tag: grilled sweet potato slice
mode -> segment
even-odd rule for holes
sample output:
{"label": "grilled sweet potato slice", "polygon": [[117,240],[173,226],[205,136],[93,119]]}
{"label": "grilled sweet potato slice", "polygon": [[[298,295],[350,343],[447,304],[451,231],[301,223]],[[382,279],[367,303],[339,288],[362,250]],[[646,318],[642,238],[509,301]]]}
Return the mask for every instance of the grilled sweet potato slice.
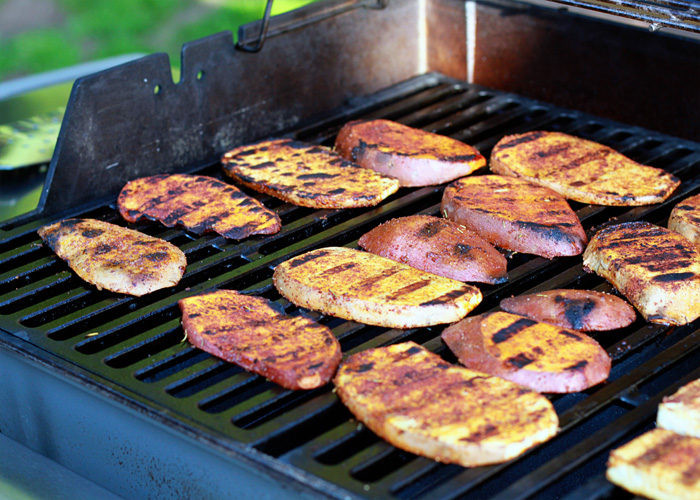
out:
{"label": "grilled sweet potato slice", "polygon": [[558,418],[549,401],[542,396],[505,380],[446,363],[438,356],[411,341],[386,347],[366,350],[350,357],[343,362],[334,380],[338,396],[356,417],[375,433],[396,447],[446,463],[455,463],[468,467],[503,462],[519,455],[531,447],[552,437],[557,432]]}
{"label": "grilled sweet potato slice", "polygon": [[160,175],[136,179],[126,184],[118,197],[118,205],[121,216],[129,222],[135,222],[145,216],[152,217],[169,227],[179,225],[197,234],[213,231],[227,238],[239,240],[255,234],[273,234],[281,230],[281,221],[276,213],[266,208],[258,201],[242,192],[234,186],[225,183],[211,177],[180,174]]}
{"label": "grilled sweet potato slice", "polygon": [[498,141],[491,154],[490,169],[499,174],[521,177],[529,181],[549,188],[569,199],[585,203],[618,206],[634,206],[658,203],[666,199],[680,185],[680,180],[664,170],[639,164],[610,148],[597,143],[558,132],[534,131],[522,134],[507,136]]}
{"label": "grilled sweet potato slice", "polygon": [[664,324],[681,325],[691,322],[700,316],[700,250],[684,237],[670,230],[644,222],[630,222],[607,227],[598,232],[591,240],[583,255],[584,269],[593,271],[608,280],[638,309],[647,321]]}
{"label": "grilled sweet potato slice", "polygon": [[42,227],[37,233],[51,249],[61,258],[67,261],[70,267],[84,280],[98,288],[131,295],[140,296],[162,288],[174,286],[179,282],[186,268],[186,257],[180,249],[168,242],[116,225],[93,219],[66,219],[57,223]]}
{"label": "grilled sweet potato slice", "polygon": [[463,365],[468,368],[501,377],[537,391],[559,393],[580,391],[606,380],[610,372],[611,360],[603,348],[593,339],[582,333],[504,312],[495,312],[467,318],[445,329],[442,334],[442,338]]}
{"label": "grilled sweet potato slice", "polygon": [[682,235],[692,242],[697,246],[700,246],[700,194],[690,197],[677,204],[673,209],[670,215],[668,223],[668,228]]}
{"label": "grilled sweet potato slice", "polygon": [[276,267],[273,277],[273,282],[278,291],[289,300],[298,305],[342,318],[370,324],[395,328],[409,328],[453,322],[465,316],[482,300],[481,292],[476,288],[457,281],[423,272],[404,264],[369,253],[347,248],[330,247],[311,251],[286,261]]}
{"label": "grilled sweet potato slice", "polygon": [[451,138],[410,127],[387,120],[359,120],[348,123],[340,131],[335,142],[335,149],[345,158],[382,174],[398,179],[402,186],[425,186],[445,183],[467,175],[486,165],[486,160],[476,149],[471,146]]}
{"label": "grilled sweet potato slice", "polygon": [[610,481],[632,492],[649,498],[669,500],[697,500],[700,489],[700,438],[680,435],[664,429],[653,429],[626,444],[612,451],[608,460],[606,476]]}
{"label": "grilled sweet potato slice", "polygon": [[582,331],[610,330],[625,327],[632,323],[636,317],[635,310],[625,301],[613,295],[587,290],[565,289],[558,289],[502,299],[500,306],[504,311],[566,328]]}
{"label": "grilled sweet potato slice", "polygon": [[578,218],[565,200],[549,189],[531,184],[521,179],[492,175],[461,178],[445,188],[441,206],[443,214],[448,218],[474,231],[489,242],[504,249],[547,257],[578,255],[583,251],[587,238]]}
{"label": "grilled sweet potato slice", "polygon": [[288,389],[313,389],[329,382],[341,360],[341,348],[330,329],[304,316],[290,316],[278,310],[267,299],[242,294],[232,290],[220,290],[215,292],[183,299],[178,302],[182,313],[182,323],[188,339],[195,346],[213,355],[259,374]]}
{"label": "grilled sweet potato slice", "polygon": [[388,258],[437,275],[461,281],[496,283],[501,283],[507,280],[506,258],[491,245],[472,231],[448,220],[426,215],[414,215],[390,220],[371,230],[359,239],[358,245],[369,252]]}
{"label": "grilled sweet potato slice", "polygon": [[329,149],[324,147],[286,139],[276,139],[238,147],[226,153],[222,160],[225,173],[234,180],[257,191],[265,193],[296,205],[313,208],[325,208],[336,209],[374,206],[398,190],[399,182],[395,179],[390,178],[351,163]]}
{"label": "grilled sweet potato slice", "polygon": [[657,426],[684,435],[700,438],[700,378],[689,383],[682,387],[675,393],[670,396],[664,398],[658,409],[657,420]]}

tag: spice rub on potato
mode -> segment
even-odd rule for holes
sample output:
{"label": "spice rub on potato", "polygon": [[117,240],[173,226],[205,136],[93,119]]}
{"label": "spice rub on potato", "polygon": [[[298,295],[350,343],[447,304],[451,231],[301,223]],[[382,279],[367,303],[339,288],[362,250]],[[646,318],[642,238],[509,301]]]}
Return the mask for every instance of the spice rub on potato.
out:
{"label": "spice rub on potato", "polygon": [[503,462],[515,457],[537,444],[547,440],[557,433],[558,418],[550,402],[541,395],[505,380],[446,363],[438,356],[413,342],[404,343],[368,350],[352,355],[342,363],[334,380],[337,389],[336,393],[353,414],[371,430],[394,446],[445,463],[454,463],[469,467]]}
{"label": "spice rub on potato", "polygon": [[635,306],[647,321],[664,324],[681,325],[691,322],[700,316],[700,250],[684,237],[670,230],[645,222],[628,222],[607,227],[598,232],[591,240],[583,255],[584,269],[592,271],[605,278]]}
{"label": "spice rub on potato", "polygon": [[673,231],[679,233],[697,246],[700,246],[700,194],[685,199],[676,205],[671,212],[668,223],[668,228]]}
{"label": "spice rub on potato", "polygon": [[442,213],[449,219],[472,230],[489,242],[504,249],[547,257],[578,255],[583,251],[587,240],[585,233],[576,214],[562,197],[549,189],[529,183],[521,179],[494,175],[485,175],[459,179],[445,188],[441,206]]}
{"label": "spice rub on potato", "polygon": [[685,436],[663,429],[658,428],[647,432],[611,452],[607,465],[606,478],[612,482],[634,493],[647,497],[657,499],[697,500],[700,489],[700,468],[697,461],[700,456],[700,438]]}
{"label": "spice rub on potato", "polygon": [[329,247],[311,251],[288,260],[278,265],[273,274],[273,284],[281,294],[296,305],[357,322],[393,328],[409,328],[454,322],[466,316],[483,298],[478,288],[460,282],[421,271],[404,264],[369,253],[342,247]]}
{"label": "spice rub on potato", "polygon": [[250,371],[257,373],[286,388],[294,390],[320,387],[330,381],[341,359],[340,344],[329,329],[306,317],[288,315],[274,307],[270,301],[261,297],[245,295],[233,290],[220,290],[214,292],[182,299],[178,303],[182,313],[182,323],[188,339],[193,345],[215,356],[238,365]]}
{"label": "spice rub on potato", "polygon": [[116,225],[93,219],[66,219],[59,222],[40,228],[37,233],[47,245],[61,258],[67,261],[72,270],[84,280],[100,289],[105,289],[115,292],[139,296],[164,288],[176,285],[184,273],[187,264],[185,254],[174,245],[164,240]]}
{"label": "spice rub on potato", "polygon": [[238,147],[226,153],[222,159],[224,172],[235,181],[257,191],[265,193],[296,205],[313,208],[337,209],[374,206],[398,190],[399,186],[398,181],[357,165],[346,160],[336,153],[325,147],[287,139],[275,139]]}
{"label": "spice rub on potato", "polygon": [[607,380],[612,362],[604,349],[594,340],[583,333],[540,322],[505,312],[495,312],[467,318],[445,329],[441,337],[463,365],[468,368],[501,377],[540,392],[566,393],[580,391]]}
{"label": "spice rub on potato", "polygon": [[361,236],[357,245],[370,252],[394,260],[431,273],[460,281],[477,282],[496,284],[507,280],[507,263],[505,257],[489,243],[472,231],[446,219],[425,215],[414,215],[389,220]]}
{"label": "spice rub on potato", "polygon": [[607,146],[558,132],[534,131],[522,134],[506,136],[498,142],[491,153],[490,169],[499,174],[519,177],[554,190],[566,198],[584,203],[617,206],[634,206],[658,203],[666,199],[680,185],[680,180],[664,170],[639,164]]}
{"label": "spice rub on potato", "polygon": [[424,186],[440,184],[465,176],[486,165],[486,159],[472,146],[448,137],[414,128],[390,120],[377,119],[353,121],[347,124],[340,130],[335,142],[335,150],[345,158],[365,167],[399,180],[402,186]]}
{"label": "spice rub on potato", "polygon": [[500,306],[504,311],[566,328],[582,331],[597,331],[610,330],[625,327],[632,323],[636,317],[635,310],[625,301],[611,294],[586,290],[566,289],[557,289],[542,292],[506,298],[500,302]]}
{"label": "spice rub on potato", "polygon": [[194,175],[176,174],[172,175],[159,175],[136,179],[126,184],[118,196],[118,207],[123,218],[130,222],[135,222],[145,216],[152,217],[168,227],[178,225],[197,234],[213,231],[227,238],[239,240],[255,234],[273,234],[281,230],[281,221],[276,213],[266,208],[258,201],[242,192],[237,188],[211,177]]}

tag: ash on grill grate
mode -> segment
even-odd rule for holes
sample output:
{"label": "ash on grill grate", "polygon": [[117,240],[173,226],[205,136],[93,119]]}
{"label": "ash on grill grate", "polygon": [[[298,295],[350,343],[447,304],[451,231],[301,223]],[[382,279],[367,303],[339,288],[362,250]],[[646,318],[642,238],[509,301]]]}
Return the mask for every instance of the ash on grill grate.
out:
{"label": "ash on grill grate", "polygon": [[[658,399],[698,372],[691,362],[700,345],[697,323],[674,329],[638,321],[623,330],[593,334],[614,360],[609,381],[584,392],[550,397],[561,419],[562,431],[555,438],[510,463],[473,469],[441,464],[395,449],[357,423],[328,387],[301,393],[289,391],[189,346],[184,340],[176,302],[180,298],[212,289],[235,288],[279,302],[289,314],[300,314],[301,310],[278,295],[270,280],[275,265],[290,257],[315,248],[334,245],[356,248],[358,236],[390,218],[417,213],[439,215],[442,188],[402,189],[379,206],[365,209],[317,211],[291,206],[273,198],[252,194],[281,215],[284,228],[276,235],[235,242],[213,235],[197,235],[145,220],[130,227],[170,240],[186,251],[189,267],[179,286],[135,299],[98,291],[79,280],[41,244],[35,230],[49,220],[39,220],[7,230],[0,244],[0,327],[9,332],[20,332],[36,345],[94,373],[96,378],[124,388],[147,399],[155,412],[186,425],[197,423],[196,433],[215,439],[235,440],[358,496],[409,498],[485,497],[498,494],[510,482],[509,497],[563,494],[600,485],[608,449],[652,423]],[[312,124],[285,134],[296,139],[331,145],[342,124],[355,118],[386,118],[467,141],[486,155],[503,135],[541,129],[562,131],[606,144],[640,162],[667,169],[684,182],[666,203],[643,207],[603,207],[571,203],[589,234],[607,223],[641,219],[664,225],[672,207],[681,199],[700,190],[700,145],[435,75],[424,75],[381,92]],[[597,275],[583,273],[580,257],[547,259],[521,254],[509,256],[509,282],[498,285],[480,285],[485,298],[473,315],[492,310],[505,296],[554,288],[572,287],[611,292],[611,286]],[[452,362],[456,361],[440,340],[441,326],[403,331],[370,326],[304,311],[332,329],[346,354],[412,339]],[[113,205],[100,205],[65,216],[92,217],[122,224]],[[219,176],[219,164],[197,173]]]}

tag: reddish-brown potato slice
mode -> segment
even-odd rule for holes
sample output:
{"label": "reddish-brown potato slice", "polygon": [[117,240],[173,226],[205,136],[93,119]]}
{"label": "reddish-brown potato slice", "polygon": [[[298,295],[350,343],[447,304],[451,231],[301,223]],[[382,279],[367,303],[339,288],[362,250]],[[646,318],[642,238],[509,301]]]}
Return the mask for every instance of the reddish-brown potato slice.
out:
{"label": "reddish-brown potato slice", "polygon": [[266,208],[258,201],[242,192],[234,186],[225,183],[211,177],[180,174],[160,175],[136,179],[126,184],[118,197],[119,212],[128,222],[135,222],[145,216],[152,217],[169,227],[179,225],[197,234],[213,231],[227,238],[239,240],[255,234],[272,234],[281,230],[281,221],[276,213]]}
{"label": "reddish-brown potato slice", "polygon": [[531,184],[521,179],[492,175],[486,175],[459,179],[448,186],[444,192],[441,208],[446,217],[472,230],[491,243],[505,249],[547,257],[578,255],[583,251],[587,238],[578,218],[563,198],[549,189]]}
{"label": "reddish-brown potato slice", "polygon": [[570,289],[558,289],[507,298],[501,301],[500,306],[504,311],[566,328],[584,331],[611,330],[627,326],[633,322],[636,316],[634,308],[623,300],[613,295],[594,291]]}
{"label": "reddish-brown potato slice", "polygon": [[348,208],[374,206],[398,190],[400,184],[397,180],[359,166],[344,159],[336,153],[325,147],[286,139],[276,139],[238,147],[226,153],[222,159],[224,172],[235,181],[257,191],[262,192],[300,206],[315,208]]}
{"label": "reddish-brown potato slice", "polygon": [[329,247],[311,251],[288,260],[277,266],[273,276],[273,284],[283,296],[297,305],[343,318],[374,325],[396,328],[409,328],[454,322],[466,316],[483,299],[479,289],[461,282],[421,271],[404,264],[369,253],[342,247]]}
{"label": "reddish-brown potato slice", "polygon": [[697,246],[700,246],[700,194],[690,197],[682,201],[675,206],[672,211],[669,218],[668,225],[669,229],[678,233],[685,237]]}
{"label": "reddish-brown potato slice", "polygon": [[242,294],[232,290],[220,290],[215,292],[183,299],[178,302],[182,313],[182,323],[188,339],[195,346],[213,355],[259,374],[288,389],[312,389],[326,384],[332,377],[341,359],[341,348],[330,329],[302,316],[290,316],[279,311],[267,299]]}
{"label": "reddish-brown potato slice", "polygon": [[700,492],[700,438],[680,435],[668,430],[658,428],[647,432],[611,452],[608,460],[606,476],[610,481],[636,494],[651,498],[663,500],[697,500]]}
{"label": "reddish-brown potato slice", "polygon": [[490,169],[499,174],[521,177],[533,183],[547,187],[570,199],[585,203],[620,206],[632,206],[658,203],[669,197],[680,183],[679,179],[664,170],[639,164],[610,148],[600,144],[558,132],[533,131],[524,134],[507,136],[501,139],[491,152]]}
{"label": "reddish-brown potato slice", "polygon": [[467,318],[445,329],[442,334],[443,340],[467,368],[502,377],[540,392],[550,392],[559,393],[580,391],[606,380],[610,371],[611,361],[604,349],[594,340],[583,333],[540,322],[505,312],[495,312]]}
{"label": "reddish-brown potato slice", "polygon": [[664,324],[682,325],[693,321],[700,316],[700,249],[684,237],[670,230],[644,222],[629,222],[604,228],[593,237],[583,256],[584,269],[594,271],[609,281],[640,311],[647,321]]}
{"label": "reddish-brown potato slice", "polygon": [[468,467],[503,462],[519,455],[529,448],[552,437],[557,432],[558,418],[550,402],[541,395],[505,380],[446,363],[438,356],[411,341],[386,347],[366,350],[350,357],[343,362],[334,380],[338,395],[356,417],[375,433],[397,447],[445,463],[455,463]]}
{"label": "reddish-brown potato slice", "polygon": [[51,249],[61,258],[67,261],[70,267],[84,280],[101,289],[138,296],[160,289],[176,285],[184,274],[187,263],[184,253],[176,246],[166,241],[129,229],[102,221],[91,219],[66,219],[59,222],[39,229],[38,234]]}
{"label": "reddish-brown potato slice", "polygon": [[363,120],[350,122],[341,129],[336,139],[335,148],[343,157],[385,175],[398,179],[402,186],[423,186],[441,184],[465,176],[486,165],[486,160],[476,149],[471,146],[451,138],[410,127],[391,121],[379,119],[367,121]]}
{"label": "reddish-brown potato slice", "polygon": [[415,215],[389,220],[365,234],[358,241],[359,246],[368,251],[431,273],[461,281],[493,283],[501,283],[507,280],[506,258],[490,244],[470,230],[448,220],[426,215]]}

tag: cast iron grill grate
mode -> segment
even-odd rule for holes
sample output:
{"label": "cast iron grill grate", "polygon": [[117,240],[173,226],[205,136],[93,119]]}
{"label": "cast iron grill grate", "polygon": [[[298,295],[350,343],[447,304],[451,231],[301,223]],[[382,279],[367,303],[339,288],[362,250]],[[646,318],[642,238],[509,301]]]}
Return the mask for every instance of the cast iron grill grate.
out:
{"label": "cast iron grill grate", "polygon": [[[0,327],[110,382],[142,396],[156,412],[197,424],[200,433],[267,454],[339,486],[351,494],[398,498],[523,497],[542,494],[606,497],[620,492],[601,479],[609,448],[652,426],[659,399],[700,374],[694,359],[700,345],[697,323],[673,329],[640,321],[623,330],[594,335],[614,359],[609,382],[580,393],[550,397],[560,417],[562,431],[555,438],[510,463],[472,469],[440,464],[393,448],[356,422],[328,387],[306,392],[291,392],[183,343],[177,299],[215,288],[233,288],[277,300],[290,314],[299,310],[278,295],[270,280],[276,264],[292,256],[321,246],[355,246],[360,235],[389,218],[418,213],[438,215],[442,187],[401,190],[376,208],[316,211],[289,205],[275,199],[254,195],[281,215],[284,229],[276,235],[236,242],[213,235],[200,236],[147,221],[128,226],[177,244],[187,254],[188,269],[180,285],[139,298],[120,296],[95,289],[80,280],[40,242],[35,230],[50,220],[41,219],[0,232]],[[605,143],[638,161],[670,170],[684,182],[666,203],[644,207],[601,207],[572,203],[587,231],[613,221],[644,220],[663,225],[676,202],[699,191],[700,145],[435,75],[424,75],[352,103],[335,114],[286,135],[331,146],[338,129],[349,119],[383,117],[473,143],[486,156],[501,136],[536,129],[558,130]],[[549,260],[525,254],[509,257],[509,283],[481,286],[485,299],[473,315],[493,309],[504,296],[562,287],[611,291],[610,285],[595,275],[583,273],[580,257]],[[311,312],[312,316],[333,329],[346,355],[373,347],[412,339],[454,362],[439,337],[443,326],[401,331],[364,325]],[[123,225],[112,202],[63,216],[92,217]],[[221,177],[219,165],[211,165],[200,173]]]}

